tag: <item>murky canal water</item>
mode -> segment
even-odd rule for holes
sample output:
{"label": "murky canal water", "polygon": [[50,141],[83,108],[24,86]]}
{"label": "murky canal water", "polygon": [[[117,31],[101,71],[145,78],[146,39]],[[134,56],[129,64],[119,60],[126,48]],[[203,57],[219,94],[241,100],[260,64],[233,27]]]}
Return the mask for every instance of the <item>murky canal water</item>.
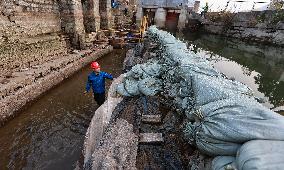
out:
{"label": "murky canal water", "polygon": [[[84,136],[92,116],[97,107],[92,97],[91,93],[86,96],[83,95],[87,75],[90,71],[89,67],[82,70],[50,91],[39,99],[26,107],[17,117],[9,122],[3,127],[0,128],[0,169],[73,169],[77,160],[79,159],[83,146]],[[256,97],[264,97],[267,101],[263,104],[270,108],[284,108],[284,49],[280,48],[255,45],[246,43],[233,39],[225,39],[218,36],[193,34],[183,35],[176,36],[190,43],[189,47],[195,52],[208,58],[215,66],[219,70],[228,76],[246,84],[254,90]],[[115,77],[121,74],[124,55],[124,50],[117,50],[99,60],[102,66],[102,70],[112,73]],[[107,84],[109,87],[110,81]]]}
{"label": "murky canal water", "polygon": [[[36,101],[29,105],[14,119],[9,122],[3,127],[0,128],[0,169],[50,169],[54,170],[59,169],[74,169],[75,163],[79,159],[83,146],[84,136],[93,114],[98,107],[94,101],[91,93],[85,96],[83,93],[85,89],[85,85],[90,68],[86,67],[41,97]],[[122,65],[125,54],[123,50],[116,50],[98,60],[101,64],[102,70],[111,73],[115,77],[119,76],[122,72]],[[110,86],[110,81],[107,81],[107,86]]]}
{"label": "murky canal water", "polygon": [[186,41],[190,49],[207,58],[213,63],[216,68],[230,78],[233,78],[249,86],[254,92],[255,96],[266,99],[264,105],[272,109],[277,108],[277,110],[284,110],[284,48],[270,46],[266,46],[247,43],[237,40],[239,39],[226,38],[214,35],[194,34],[187,33],[189,34],[177,34],[176,36]]}

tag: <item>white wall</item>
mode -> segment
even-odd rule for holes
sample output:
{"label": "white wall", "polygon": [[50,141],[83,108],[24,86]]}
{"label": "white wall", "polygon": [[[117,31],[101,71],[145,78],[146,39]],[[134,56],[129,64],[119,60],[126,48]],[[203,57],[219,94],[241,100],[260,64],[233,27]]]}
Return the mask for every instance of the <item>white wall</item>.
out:
{"label": "white wall", "polygon": [[[236,0],[200,0],[200,13],[205,5],[207,1],[209,6],[209,11],[215,12],[219,11],[224,10],[228,1],[229,1],[229,5],[228,6],[227,11],[235,12],[246,11],[250,11],[253,9],[253,5],[255,10],[265,10],[267,6],[270,2],[270,0],[242,0],[245,2],[236,2]],[[256,3],[254,2],[261,2],[265,2],[267,3]],[[255,3],[255,5],[254,7],[254,3]]]}

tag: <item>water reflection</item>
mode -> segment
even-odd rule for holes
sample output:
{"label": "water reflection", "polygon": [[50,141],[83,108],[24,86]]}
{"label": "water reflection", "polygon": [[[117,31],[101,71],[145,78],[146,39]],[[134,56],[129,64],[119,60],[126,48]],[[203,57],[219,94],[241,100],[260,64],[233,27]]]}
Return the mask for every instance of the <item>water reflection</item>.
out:
{"label": "water reflection", "polygon": [[253,89],[257,97],[265,97],[268,101],[263,104],[270,108],[276,108],[274,107],[284,106],[284,56],[283,58],[284,49],[270,46],[264,46],[257,44],[249,44],[236,39],[226,38],[214,35],[197,34],[179,34],[181,33],[175,35],[188,42],[190,48],[196,53],[202,55],[212,61],[212,62],[217,69],[224,73],[229,77],[233,77],[237,80],[246,84]]}
{"label": "water reflection", "polygon": [[[0,169],[74,169],[74,163],[78,160],[82,150],[85,133],[87,129],[92,116],[97,107],[94,101],[91,93],[84,97],[85,85],[88,73],[91,71],[88,66],[50,91],[39,99],[26,107],[17,117],[9,122],[3,127],[0,128],[0,141],[1,145],[0,150]],[[99,60],[101,64],[102,70],[111,73],[116,77],[121,74],[124,55],[124,50],[117,50]],[[108,81],[106,86],[110,86],[110,81]]]}

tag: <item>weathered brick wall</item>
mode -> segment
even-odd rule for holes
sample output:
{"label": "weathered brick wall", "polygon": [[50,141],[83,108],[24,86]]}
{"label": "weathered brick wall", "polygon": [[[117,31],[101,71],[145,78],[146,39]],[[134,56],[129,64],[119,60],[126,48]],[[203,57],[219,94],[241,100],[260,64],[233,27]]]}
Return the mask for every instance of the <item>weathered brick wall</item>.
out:
{"label": "weathered brick wall", "polygon": [[269,44],[273,44],[281,46],[284,46],[284,19],[283,21],[284,14],[284,10],[282,11],[267,11],[243,12],[235,14],[215,14],[209,13],[207,16],[207,20],[204,24],[204,30],[210,33],[219,34],[231,37],[239,38],[244,40],[251,41],[259,42]]}
{"label": "weathered brick wall", "polygon": [[58,54],[67,53],[67,46],[65,40],[58,35],[61,31],[60,15],[57,2],[52,0],[2,0],[0,3],[0,76],[8,74],[14,70],[17,70],[42,63],[56,57],[61,56]]}

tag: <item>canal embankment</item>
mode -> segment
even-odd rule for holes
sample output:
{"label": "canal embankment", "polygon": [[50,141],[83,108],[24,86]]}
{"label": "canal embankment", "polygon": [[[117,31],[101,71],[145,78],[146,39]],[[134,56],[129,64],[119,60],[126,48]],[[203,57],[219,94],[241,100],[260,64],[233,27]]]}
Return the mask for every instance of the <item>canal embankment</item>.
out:
{"label": "canal embankment", "polygon": [[284,47],[284,10],[269,10],[265,11],[257,11],[245,12],[233,13],[224,11],[218,12],[207,13],[205,19],[202,18],[203,30],[208,33],[217,34],[229,37],[238,38],[244,41],[257,42],[255,43],[269,44]]}
{"label": "canal embankment", "polygon": [[101,45],[91,50],[73,51],[73,54],[67,54],[62,57],[58,57],[55,59],[44,63],[29,67],[23,68],[18,71],[12,73],[4,78],[1,79],[0,96],[0,124],[2,125],[8,120],[12,118],[17,112],[21,108],[38,97],[42,94],[61,82],[65,79],[69,77],[77,71],[85,66],[92,61],[97,59],[113,50],[112,46]]}

